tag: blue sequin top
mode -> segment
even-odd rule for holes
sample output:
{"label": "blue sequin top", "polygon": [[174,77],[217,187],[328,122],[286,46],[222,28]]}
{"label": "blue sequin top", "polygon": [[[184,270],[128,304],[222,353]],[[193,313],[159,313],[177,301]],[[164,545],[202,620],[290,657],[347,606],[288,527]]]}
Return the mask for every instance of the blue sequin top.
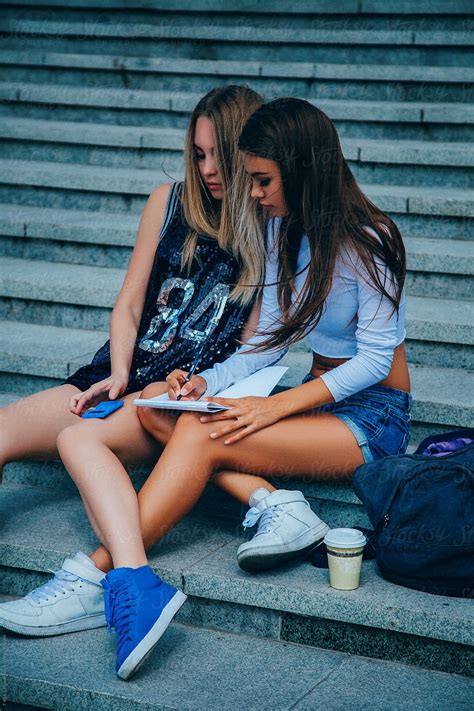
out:
{"label": "blue sequin top", "polygon": [[[234,257],[220,248],[214,238],[199,234],[192,267],[189,275],[181,270],[182,253],[189,227],[185,221],[180,196],[183,184],[175,182],[170,190],[159,242],[155,256],[133,354],[128,385],[123,394],[140,391],[151,382],[163,381],[174,368],[189,370],[195,356],[205,341],[208,345],[204,347],[196,373],[224,359],[235,351],[253,304],[244,306],[230,301],[228,297],[239,275],[239,265]],[[110,341],[107,341],[95,355],[91,363],[79,369],[64,382],[85,390],[93,384],[109,376],[111,371],[110,352]]]}

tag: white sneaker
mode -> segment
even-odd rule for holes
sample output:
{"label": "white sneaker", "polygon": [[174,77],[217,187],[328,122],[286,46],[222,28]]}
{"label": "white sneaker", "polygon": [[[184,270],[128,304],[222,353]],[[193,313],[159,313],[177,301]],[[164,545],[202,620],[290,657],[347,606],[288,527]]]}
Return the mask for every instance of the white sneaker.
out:
{"label": "white sneaker", "polygon": [[66,558],[61,569],[54,573],[54,578],[31,592],[21,599],[0,604],[0,627],[22,634],[32,636],[48,636],[94,628],[106,625],[104,610],[104,591],[100,582],[106,575],[97,568],[91,559],[79,551],[71,558]]}
{"label": "white sneaker", "polygon": [[278,490],[270,493],[264,488],[255,490],[249,500],[250,508],[243,522],[244,528],[249,528],[258,523],[257,532],[251,540],[240,545],[237,554],[238,565],[244,570],[252,572],[271,568],[299,556],[321,544],[329,528],[311,509],[309,504],[300,491]]}

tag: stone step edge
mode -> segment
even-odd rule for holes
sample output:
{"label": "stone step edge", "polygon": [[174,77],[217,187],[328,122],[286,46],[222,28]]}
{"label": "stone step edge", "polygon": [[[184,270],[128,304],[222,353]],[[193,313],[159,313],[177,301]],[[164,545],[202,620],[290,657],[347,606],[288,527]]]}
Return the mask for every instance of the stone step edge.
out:
{"label": "stone step edge", "polygon": [[[11,640],[12,651],[18,655],[23,648],[26,656],[17,659],[15,671],[5,670],[5,685],[8,690],[7,700],[59,709],[127,709],[131,711],[158,709],[173,711],[190,708],[212,708],[233,709],[248,705],[248,687],[252,688],[252,698],[278,709],[313,708],[333,708],[334,698],[338,699],[337,709],[352,707],[355,684],[361,708],[370,708],[374,698],[383,699],[386,711],[396,711],[392,701],[401,685],[410,698],[410,708],[414,711],[423,711],[428,694],[433,708],[469,708],[472,687],[466,677],[427,670],[402,663],[374,659],[306,646],[277,639],[259,639],[230,632],[197,627],[174,621],[142,671],[126,687],[113,673],[114,653],[104,630],[97,629],[73,635],[69,645],[77,644],[80,660],[93,653],[89,665],[79,664],[74,679],[69,672],[56,675],[55,671],[64,661],[64,643],[59,637],[40,640]],[[199,659],[203,649],[208,651],[207,664]],[[287,673],[282,678],[281,669],[288,665]],[[222,668],[222,675],[215,673],[216,668]],[[52,660],[45,668],[44,659]]]}
{"label": "stone step edge", "polygon": [[[341,0],[336,4],[331,0],[318,0],[317,7],[312,0],[298,0],[289,7],[277,4],[272,0],[261,0],[258,4],[245,6],[245,12],[250,14],[268,12],[279,14],[314,14],[318,15],[335,14],[363,15],[380,14],[426,14],[430,16],[445,15],[472,15],[472,3],[468,0],[455,0],[455,2],[443,0],[419,0],[415,4],[410,0]],[[49,6],[104,9],[124,9],[124,0],[45,0],[43,4]],[[135,0],[135,10],[160,10],[190,12],[189,0]],[[206,0],[193,0],[192,12],[201,11],[217,12],[227,14],[235,14],[236,10],[231,4]],[[17,5],[26,7],[38,4],[38,0],[21,0]],[[12,5],[12,0],[0,0],[0,5]]]}
{"label": "stone step edge", "polygon": [[[13,257],[3,257],[2,261],[5,274],[0,285],[0,295],[5,298],[22,299],[32,299],[50,304],[99,307],[112,309],[114,305],[127,271],[119,268],[24,259]],[[427,296],[407,295],[407,326],[408,338],[461,344],[474,345],[474,300],[437,298]]]}
{"label": "stone step edge", "polygon": [[[84,165],[73,165],[51,161],[0,160],[0,184],[13,185],[114,194],[125,194],[147,196],[156,186],[170,180],[163,172],[146,169],[134,170]],[[390,212],[408,214],[465,217],[474,216],[474,193],[467,189],[421,187],[385,184],[361,184],[361,188],[380,208]],[[182,176],[176,175],[177,180]]]}
{"label": "stone step edge", "polygon": [[[88,145],[135,149],[152,149],[183,153],[185,131],[180,129],[158,128],[147,128],[135,126],[117,126],[69,121],[56,121],[9,118],[0,115],[0,138],[9,140],[48,143],[55,144]],[[404,140],[390,141],[386,139],[349,139],[345,137],[340,139],[346,160],[362,163],[389,163],[395,165],[409,165],[467,167],[474,166],[474,150],[470,143]]]}
{"label": "stone step edge", "polygon": [[0,65],[17,66],[31,66],[38,69],[45,67],[93,70],[141,72],[164,74],[180,74],[230,76],[240,76],[261,78],[316,79],[321,80],[399,82],[426,82],[463,83],[469,81],[469,68],[461,66],[374,64],[358,64],[303,62],[212,60],[159,57],[155,58],[118,55],[86,54],[74,52],[68,53],[29,49],[24,51],[12,50],[0,50]]}
{"label": "stone step edge", "polygon": [[[213,531],[212,544],[209,538],[205,553],[188,549],[187,562],[183,565],[180,561],[179,551],[171,550],[165,540],[149,553],[149,565],[171,584],[181,586],[186,594],[208,599],[326,619],[461,644],[471,644],[474,628],[470,600],[440,596],[394,585],[381,577],[374,560],[364,562],[361,585],[356,595],[330,588],[327,570],[315,568],[306,560],[258,574],[245,573],[238,568],[236,560],[237,547],[242,541],[233,522],[207,518],[192,513],[176,526],[169,541],[177,540],[199,530],[201,536],[206,536],[205,530]],[[74,550],[66,550],[64,544],[58,547],[52,540],[48,548],[15,540],[14,545],[8,539],[3,541],[0,533],[0,565],[8,568],[46,573],[59,568],[65,556],[90,545],[80,538],[74,539]],[[81,521],[87,522],[80,497],[75,493],[68,496],[63,492],[49,492],[32,487],[7,485],[0,493],[24,496],[30,501],[40,498],[43,520],[50,520],[44,506],[47,496],[47,505],[52,512],[56,499],[67,500],[68,512],[81,511]]]}
{"label": "stone step edge", "polygon": [[[140,212],[124,213],[118,218],[117,213],[103,212],[90,212],[85,210],[39,207],[34,207],[11,203],[0,203],[0,236],[11,237],[85,243],[93,245],[106,245],[126,247],[134,247],[140,216]],[[409,271],[427,271],[431,273],[445,273],[470,275],[474,274],[474,241],[421,237],[403,237],[407,251]]]}
{"label": "stone step edge", "polygon": [[[5,344],[0,352],[0,369],[7,374],[47,377],[61,381],[73,373],[82,365],[89,362],[96,351],[105,341],[107,336],[106,332],[100,332],[24,323],[11,321],[0,324],[10,330],[9,343],[12,343],[15,336],[12,332],[16,327],[16,346],[13,352]],[[414,399],[412,419],[418,422],[445,425],[451,428],[474,426],[474,409],[468,395],[473,385],[474,375],[461,369],[428,367],[410,364],[410,370]],[[309,368],[310,357],[308,353],[295,350],[286,355],[280,364],[290,366],[290,370],[281,381],[281,385],[292,387],[299,384]],[[40,359],[37,354],[38,343],[46,344],[49,349],[45,348]],[[51,343],[55,344],[54,358],[51,351]],[[58,349],[58,344],[66,344],[62,351]],[[20,346],[24,349],[23,354],[18,350]]]}
{"label": "stone step edge", "polygon": [[[0,98],[13,102],[31,102],[55,105],[136,109],[147,109],[186,113],[192,110],[202,95],[189,92],[157,92],[141,90],[85,88],[65,85],[46,86],[39,84],[23,82],[0,82]],[[419,123],[466,124],[474,118],[474,104],[437,102],[404,102],[334,99],[314,99],[310,97],[308,100],[326,112],[333,120],[374,121]]]}
{"label": "stone step edge", "polygon": [[[191,26],[167,24],[155,25],[140,23],[123,23],[119,24],[81,21],[72,22],[64,21],[5,18],[0,24],[0,31],[7,33],[66,36],[79,36],[83,38],[126,38],[131,41],[135,38],[158,39],[182,39],[217,40],[227,42],[255,42],[256,34],[261,28],[250,25],[197,25]],[[279,43],[292,44],[344,44],[423,47],[428,46],[470,46],[472,39],[469,32],[453,30],[360,30],[285,28],[267,28],[264,37],[258,41],[267,44]]]}

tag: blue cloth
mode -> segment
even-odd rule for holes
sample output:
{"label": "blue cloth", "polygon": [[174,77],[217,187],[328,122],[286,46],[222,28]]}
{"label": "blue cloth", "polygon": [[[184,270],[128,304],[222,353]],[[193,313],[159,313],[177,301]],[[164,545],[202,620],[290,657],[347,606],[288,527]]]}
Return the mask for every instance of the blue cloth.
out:
{"label": "blue cloth", "polygon": [[[352,394],[382,381],[389,373],[395,348],[405,339],[405,294],[403,293],[398,314],[393,309],[391,302],[376,290],[363,264],[354,249],[348,246],[340,252],[336,262],[332,285],[320,321],[306,338],[313,351],[328,358],[349,358],[346,362],[325,373],[321,377],[336,402],[340,401]],[[208,386],[206,394],[213,395],[258,370],[278,362],[286,353],[288,348],[258,353],[247,353],[253,345],[257,345],[266,339],[264,333],[275,329],[282,321],[277,298],[278,262],[276,247],[280,220],[273,220],[269,225],[265,282],[260,319],[256,335],[229,358],[200,373],[206,379]],[[297,301],[303,289],[310,261],[309,239],[303,235],[297,263],[293,304]],[[376,264],[386,290],[391,294],[395,293],[394,277],[377,257]],[[368,231],[375,235],[367,226]]]}
{"label": "blue cloth", "polygon": [[[354,435],[364,457],[365,462],[372,462],[386,456],[405,453],[410,437],[409,425],[412,405],[412,396],[404,391],[384,386],[371,386],[336,403],[331,403],[315,408],[314,412],[329,412],[338,417],[347,425]],[[310,373],[302,380],[303,384],[316,378]]]}
{"label": "blue cloth", "polygon": [[437,442],[431,444],[423,451],[423,455],[436,456],[440,457],[445,456],[466,446],[474,442],[473,438],[465,437],[461,437],[448,441]]}

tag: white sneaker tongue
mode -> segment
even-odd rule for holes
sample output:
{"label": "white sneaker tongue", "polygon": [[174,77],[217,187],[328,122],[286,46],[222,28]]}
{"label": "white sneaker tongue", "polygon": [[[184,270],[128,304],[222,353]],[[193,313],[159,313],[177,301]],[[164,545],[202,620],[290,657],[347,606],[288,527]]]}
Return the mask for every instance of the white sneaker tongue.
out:
{"label": "white sneaker tongue", "polygon": [[86,566],[91,567],[95,569],[97,569],[95,564],[91,558],[80,551],[75,554],[74,559]]}
{"label": "white sneaker tongue", "polygon": [[249,502],[250,507],[256,506],[261,500],[265,498],[272,493],[266,489],[262,487],[257,489],[252,493],[250,497]]}

